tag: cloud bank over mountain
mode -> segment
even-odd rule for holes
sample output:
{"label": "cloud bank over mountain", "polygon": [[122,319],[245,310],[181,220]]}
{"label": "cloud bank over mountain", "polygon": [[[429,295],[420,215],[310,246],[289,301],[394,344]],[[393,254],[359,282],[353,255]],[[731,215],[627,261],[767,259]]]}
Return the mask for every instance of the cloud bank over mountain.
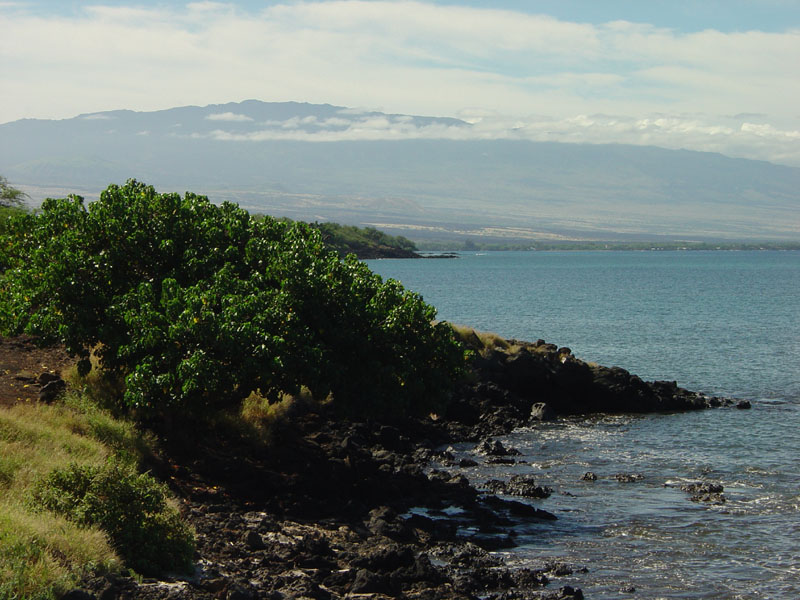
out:
{"label": "cloud bank over mountain", "polygon": [[[621,236],[678,236],[682,239],[800,239],[800,168],[692,151],[623,144],[561,143],[546,138],[562,124],[552,120],[533,125],[491,117],[472,120],[405,115],[305,103],[268,103],[252,100],[221,105],[190,106],[152,112],[116,111],[88,114],[65,120],[21,120],[0,126],[0,162],[9,180],[26,188],[34,199],[75,192],[94,197],[108,185],[134,177],[165,190],[203,192],[216,201],[233,200],[251,209],[294,218],[401,226],[413,232],[431,230],[513,229],[518,236],[617,239]],[[670,120],[640,124],[603,117],[586,117],[571,125],[585,142],[599,124],[645,137],[648,130],[681,127]]]}
{"label": "cloud bank over mountain", "polygon": [[[257,123],[254,130],[243,132],[221,128],[207,133],[196,133],[195,136],[227,141],[291,140],[313,142],[420,139],[465,140],[518,140],[600,144],[610,142],[637,145],[650,145],[676,149],[686,148],[800,165],[800,131],[782,131],[765,122],[760,115],[745,115],[719,118],[714,124],[699,116],[678,116],[660,115],[639,119],[617,115],[581,115],[560,119],[543,116],[515,118],[483,113],[479,115],[464,114],[467,120],[453,124],[433,123],[419,126],[409,118],[400,116],[394,118],[350,115],[346,118],[336,117],[319,120],[313,118]],[[224,118],[220,115],[208,119],[224,121],[251,120],[243,116]]]}
{"label": "cloud bank over mountain", "polygon": [[237,2],[149,3],[85,6],[57,13],[32,9],[40,3],[4,3],[0,8],[4,36],[0,46],[4,85],[0,123],[26,117],[65,118],[86,111],[100,112],[124,106],[140,110],[226,101],[232,98],[298,99],[391,112],[449,116],[469,122],[471,126],[382,122],[351,115],[350,123],[268,123],[245,134],[224,126],[238,122],[236,113],[208,117],[219,125],[216,138],[234,141],[293,139],[316,141],[371,139],[491,139],[638,144],[718,152],[800,166],[800,83],[795,66],[800,63],[800,27],[765,32],[744,24],[739,30],[679,29],[629,20],[587,21],[525,11],[452,3],[333,0],[326,2],[268,2],[258,9]]}

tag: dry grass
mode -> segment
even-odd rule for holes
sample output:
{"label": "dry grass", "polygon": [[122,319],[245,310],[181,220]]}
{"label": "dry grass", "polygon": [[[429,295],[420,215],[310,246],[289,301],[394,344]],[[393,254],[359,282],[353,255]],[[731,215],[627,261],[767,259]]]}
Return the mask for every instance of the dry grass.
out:
{"label": "dry grass", "polygon": [[118,570],[121,566],[105,535],[96,528],[81,528],[60,517],[45,513],[33,514],[24,503],[5,498],[0,503],[0,599],[7,600],[22,598],[34,600],[56,598],[72,588],[84,573]]}
{"label": "dry grass", "polygon": [[219,412],[213,415],[212,420],[208,425],[211,429],[226,437],[236,438],[256,446],[269,446],[280,442],[281,431],[294,419],[317,404],[305,386],[298,395],[284,394],[278,402],[271,402],[257,392],[252,392],[242,403],[238,410]]}
{"label": "dry grass", "polygon": [[455,334],[457,339],[470,349],[484,357],[493,351],[500,351],[509,354],[513,354],[517,353],[522,349],[522,345],[513,343],[495,333],[489,332],[481,332],[467,326],[450,324]]}
{"label": "dry grass", "polygon": [[50,598],[67,591],[88,568],[119,569],[119,561],[103,533],[94,528],[81,528],[58,516],[33,511],[29,504],[30,491],[37,480],[55,468],[74,462],[82,464],[102,464],[113,450],[90,435],[91,428],[85,416],[64,406],[51,406],[36,404],[20,404],[0,410],[0,533],[0,599],[23,598]]}
{"label": "dry grass", "polygon": [[256,429],[264,442],[269,444],[274,440],[276,432],[285,424],[309,409],[314,403],[312,395],[308,389],[303,387],[298,395],[284,394],[280,401],[271,403],[265,398],[256,392],[252,393],[243,401],[240,416],[245,424]]}
{"label": "dry grass", "polygon": [[100,466],[112,455],[135,464],[150,450],[149,442],[138,433],[132,424],[115,419],[108,413],[96,407],[84,397],[72,394],[63,403],[52,405],[26,403],[0,409],[0,600],[56,598],[73,587],[84,573],[122,569],[121,562],[109,544],[106,535],[96,528],[79,527],[63,518],[45,511],[36,511],[31,504],[31,491],[36,482],[53,470],[72,463]]}
{"label": "dry grass", "polygon": [[100,368],[98,356],[93,352],[90,356],[92,368],[86,376],[78,375],[77,364],[71,367],[62,375],[72,389],[81,390],[81,394],[93,404],[111,410],[119,409],[119,403],[125,391],[125,384],[118,374],[110,373]]}

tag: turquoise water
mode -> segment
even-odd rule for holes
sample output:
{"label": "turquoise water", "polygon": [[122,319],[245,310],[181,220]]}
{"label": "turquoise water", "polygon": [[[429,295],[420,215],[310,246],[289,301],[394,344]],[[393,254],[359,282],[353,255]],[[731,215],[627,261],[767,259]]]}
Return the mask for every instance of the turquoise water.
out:
{"label": "turquoise water", "polygon": [[[608,365],[619,365],[648,379],[669,379],[694,390],[752,400],[752,411],[724,409],[685,414],[575,418],[516,431],[502,441],[522,451],[524,463],[502,467],[483,465],[462,471],[474,483],[518,473],[531,474],[556,491],[539,505],[559,515],[558,522],[519,529],[521,545],[508,555],[510,561],[533,567],[553,558],[590,571],[556,579],[554,585],[580,585],[589,598],[800,598],[800,468],[800,252],[599,252],[462,254],[459,259],[369,261],[374,271],[399,280],[438,308],[440,318],[521,339],[547,341],[571,347],[578,357]],[[723,483],[727,502],[718,506],[693,503],[679,484],[700,479]],[[636,483],[619,483],[616,473],[641,473],[645,479]],[[580,481],[586,470],[599,475],[595,483]],[[470,446],[455,449],[470,455]]]}
{"label": "turquoise water", "polygon": [[539,338],[570,347],[579,357],[610,366],[619,365],[646,378],[677,380],[679,384],[700,391],[752,398],[800,398],[800,252],[491,252],[483,254],[461,254],[460,259],[367,261],[372,269],[383,276],[398,279],[438,309],[439,318],[512,337],[534,341]]}

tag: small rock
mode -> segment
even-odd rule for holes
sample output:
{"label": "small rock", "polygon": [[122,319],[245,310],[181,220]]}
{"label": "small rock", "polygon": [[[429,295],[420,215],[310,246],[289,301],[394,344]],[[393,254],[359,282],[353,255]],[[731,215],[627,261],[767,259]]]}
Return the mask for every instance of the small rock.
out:
{"label": "small rock", "polygon": [[475,450],[476,452],[487,456],[513,456],[522,454],[518,450],[511,448],[507,449],[499,440],[495,440],[489,438],[479,443]]}
{"label": "small rock", "polygon": [[571,586],[564,586],[558,590],[558,595],[554,597],[559,600],[583,600],[584,596],[580,588],[574,588]]}
{"label": "small rock", "polygon": [[225,595],[225,600],[254,600],[258,596],[248,583],[244,581],[234,581],[228,585]]}
{"label": "small rock", "polygon": [[509,457],[490,457],[487,461],[488,464],[493,464],[512,465],[518,462],[514,459]]}
{"label": "small rock", "polygon": [[489,491],[496,494],[499,493],[504,493],[506,488],[506,484],[501,480],[495,479],[485,481],[480,487]]}
{"label": "small rock", "polygon": [[40,385],[43,386],[51,382],[56,381],[62,380],[62,378],[57,374],[46,372],[42,372],[39,376],[37,380]]}
{"label": "small rock", "polygon": [[260,534],[253,530],[249,530],[242,535],[242,541],[246,547],[252,550],[262,550],[266,548],[266,546]]}
{"label": "small rock", "polygon": [[478,466],[478,464],[475,460],[467,458],[466,458],[459,460],[458,466],[462,468],[468,468]]}
{"label": "small rock", "polygon": [[552,407],[546,403],[540,403],[532,404],[530,415],[530,420],[541,421],[552,421],[556,419],[556,413]]}
{"label": "small rock", "polygon": [[551,488],[544,486],[536,486],[533,476],[514,475],[509,480],[506,486],[505,493],[517,496],[532,498],[548,498],[552,493]]}
{"label": "small rock", "polygon": [[445,471],[438,469],[434,469],[428,473],[427,476],[429,480],[435,482],[444,483],[448,482],[451,478],[451,474]]}
{"label": "small rock", "polygon": [[39,392],[39,400],[46,403],[50,403],[57,399],[66,389],[66,383],[60,378],[44,385]]}
{"label": "small rock", "polygon": [[718,483],[706,482],[698,482],[694,483],[681,485],[681,490],[691,494],[690,500],[697,502],[702,502],[712,504],[723,504],[727,501],[722,493],[724,489],[722,485]]}
{"label": "small rock", "polygon": [[629,483],[641,481],[645,478],[642,474],[618,474],[614,476],[616,480],[623,483]]}
{"label": "small rock", "polygon": [[593,472],[589,471],[591,472],[586,472],[581,479],[584,481],[596,481],[597,479],[597,475]]}
{"label": "small rock", "polygon": [[15,374],[14,377],[15,380],[27,383],[33,383],[37,381],[37,377],[32,371],[22,370]]}
{"label": "small rock", "polygon": [[62,600],[97,600],[94,595],[84,590],[80,589],[73,589],[62,596]]}
{"label": "small rock", "polygon": [[740,400],[736,403],[735,407],[738,409],[750,409],[751,407],[751,403],[747,400]]}
{"label": "small rock", "polygon": [[565,563],[561,562],[550,562],[545,565],[545,571],[552,574],[553,576],[560,577],[567,576],[573,574],[573,570],[570,566]]}
{"label": "small rock", "polygon": [[349,592],[352,594],[382,593],[386,593],[390,592],[388,583],[385,577],[380,576],[365,569],[359,569]]}
{"label": "small rock", "polygon": [[710,482],[697,482],[689,484],[685,484],[681,486],[681,490],[690,493],[699,493],[706,494],[719,493],[723,492],[724,488],[722,484]]}
{"label": "small rock", "polygon": [[216,577],[201,582],[200,587],[204,589],[213,593],[219,592],[225,587],[226,583],[225,579],[221,577]]}

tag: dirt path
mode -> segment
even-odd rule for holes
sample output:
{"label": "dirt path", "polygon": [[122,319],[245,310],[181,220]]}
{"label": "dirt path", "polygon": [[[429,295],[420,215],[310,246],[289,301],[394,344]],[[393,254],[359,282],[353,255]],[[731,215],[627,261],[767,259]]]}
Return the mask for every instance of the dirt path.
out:
{"label": "dirt path", "polygon": [[44,373],[63,375],[74,362],[61,347],[39,348],[30,336],[20,336],[12,338],[0,338],[0,406],[7,406],[17,402],[34,401],[38,399],[41,387],[38,378]]}

